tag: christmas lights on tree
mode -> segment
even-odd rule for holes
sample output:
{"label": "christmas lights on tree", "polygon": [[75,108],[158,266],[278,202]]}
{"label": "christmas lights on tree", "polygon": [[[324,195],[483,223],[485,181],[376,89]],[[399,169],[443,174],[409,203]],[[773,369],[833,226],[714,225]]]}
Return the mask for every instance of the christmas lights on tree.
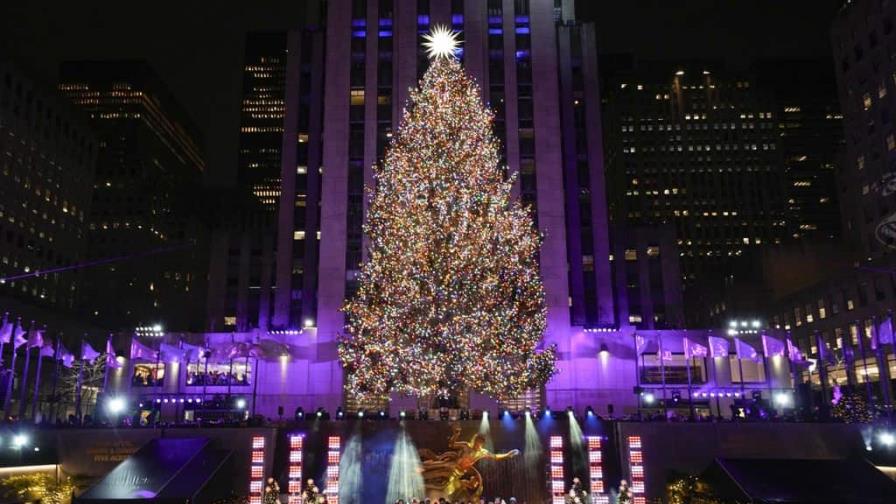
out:
{"label": "christmas lights on tree", "polygon": [[503,400],[543,385],[555,371],[555,348],[538,349],[546,324],[544,293],[537,262],[541,239],[526,208],[510,196],[513,180],[505,180],[499,162],[498,144],[492,133],[492,113],[481,104],[480,90],[455,58],[456,33],[435,28],[426,43],[431,65],[412,93],[400,127],[381,165],[375,168],[375,183],[364,229],[369,239],[369,257],[360,270],[358,294],[345,305],[347,333],[340,343],[339,354],[346,373],[346,389],[358,399],[380,398],[394,392],[422,397],[445,396],[473,389]]}

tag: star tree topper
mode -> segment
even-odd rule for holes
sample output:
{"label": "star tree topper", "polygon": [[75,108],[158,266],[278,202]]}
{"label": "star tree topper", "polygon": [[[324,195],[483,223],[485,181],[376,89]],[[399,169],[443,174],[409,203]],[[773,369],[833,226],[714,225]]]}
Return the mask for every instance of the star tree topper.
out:
{"label": "star tree topper", "polygon": [[427,54],[430,59],[445,58],[451,58],[456,57],[456,52],[460,44],[458,37],[459,33],[442,25],[437,25],[432,28],[429,34],[424,35],[425,42],[423,44]]}

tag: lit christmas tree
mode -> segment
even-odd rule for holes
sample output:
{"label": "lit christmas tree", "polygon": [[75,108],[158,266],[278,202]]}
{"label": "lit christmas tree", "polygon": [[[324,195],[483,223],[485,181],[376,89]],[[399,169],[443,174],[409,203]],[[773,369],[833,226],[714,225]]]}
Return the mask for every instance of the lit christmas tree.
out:
{"label": "lit christmas tree", "polygon": [[340,358],[346,371],[346,389],[360,399],[385,397],[392,391],[419,397],[445,396],[472,389],[504,400],[543,385],[555,371],[554,349],[537,350],[546,325],[544,295],[538,267],[539,236],[526,209],[510,195],[513,180],[505,181],[499,163],[498,144],[491,131],[493,116],[481,103],[480,90],[456,59],[456,33],[437,27],[426,38],[431,65],[411,97],[400,128],[375,175],[376,182],[364,229],[370,241],[368,261],[362,265],[357,295],[345,305],[348,335],[340,343]]}

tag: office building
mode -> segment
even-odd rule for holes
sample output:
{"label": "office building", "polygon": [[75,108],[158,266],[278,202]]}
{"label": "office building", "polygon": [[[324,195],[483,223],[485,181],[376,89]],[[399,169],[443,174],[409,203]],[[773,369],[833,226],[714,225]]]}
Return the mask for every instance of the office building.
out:
{"label": "office building", "polygon": [[98,144],[83,114],[55,90],[42,87],[18,67],[10,62],[0,61],[0,181],[0,275],[3,279],[0,289],[0,296],[18,298],[23,302],[55,309],[72,310],[80,293],[79,267],[86,259],[86,238]]}
{"label": "office building", "polygon": [[201,327],[202,311],[197,304],[205,285],[206,246],[200,245],[205,239],[204,226],[198,218],[199,184],[205,165],[199,138],[190,120],[152,69],[143,61],[81,61],[62,63],[59,90],[85,113],[98,138],[97,165],[89,220],[88,256],[98,264],[86,273],[79,304],[82,312],[108,327],[121,328],[160,324],[171,327]]}

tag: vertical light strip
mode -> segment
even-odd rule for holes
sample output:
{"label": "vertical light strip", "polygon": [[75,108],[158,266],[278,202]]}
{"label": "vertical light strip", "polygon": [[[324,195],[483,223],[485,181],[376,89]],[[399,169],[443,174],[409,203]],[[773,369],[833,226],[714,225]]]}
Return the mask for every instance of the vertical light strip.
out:
{"label": "vertical light strip", "polygon": [[642,444],[640,436],[628,436],[629,462],[631,484],[631,489],[633,504],[646,504],[645,489],[644,464],[642,450]]}
{"label": "vertical light strip", "polygon": [[565,490],[563,443],[561,436],[550,436],[550,464],[551,482],[552,504],[564,504],[566,499]]}
{"label": "vertical light strip", "polygon": [[302,499],[301,494],[303,463],[303,435],[290,435],[289,442],[288,491],[288,504],[300,504]]}
{"label": "vertical light strip", "polygon": [[598,436],[587,436],[590,483],[590,492],[593,504],[609,504],[609,496],[604,493],[604,489],[602,459],[602,449],[601,438]]}
{"label": "vertical light strip", "polygon": [[339,471],[341,451],[341,438],[338,436],[330,436],[328,439],[328,450],[325,493],[328,504],[338,504],[339,500]]}
{"label": "vertical light strip", "polygon": [[253,436],[252,440],[250,460],[250,476],[249,499],[249,504],[261,504],[263,499],[264,473],[264,466],[266,441],[264,436]]}

